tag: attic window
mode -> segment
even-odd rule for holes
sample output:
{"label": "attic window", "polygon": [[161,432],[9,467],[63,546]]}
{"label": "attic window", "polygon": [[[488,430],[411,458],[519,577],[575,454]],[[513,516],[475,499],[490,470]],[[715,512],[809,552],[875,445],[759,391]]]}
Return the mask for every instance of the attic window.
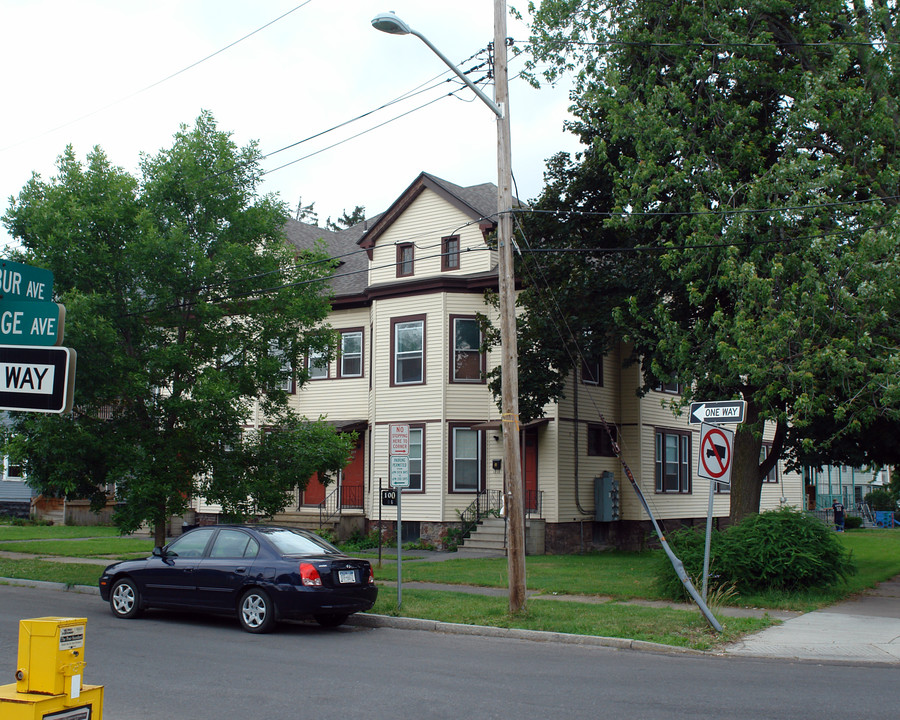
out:
{"label": "attic window", "polygon": [[405,277],[414,275],[414,246],[411,242],[397,245],[397,277]]}
{"label": "attic window", "polygon": [[456,270],[460,268],[460,237],[457,235],[442,238],[442,271]]}

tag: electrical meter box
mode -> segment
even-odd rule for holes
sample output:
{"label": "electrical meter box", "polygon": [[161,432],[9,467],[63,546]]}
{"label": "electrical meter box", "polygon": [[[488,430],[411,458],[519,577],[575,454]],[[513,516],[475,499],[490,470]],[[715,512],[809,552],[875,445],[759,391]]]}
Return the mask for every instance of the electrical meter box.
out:
{"label": "electrical meter box", "polygon": [[0,686],[0,717],[4,720],[26,720],[52,718],[56,720],[102,720],[103,687],[83,685],[86,618],[56,617],[44,617],[20,620],[18,653],[14,685]]}
{"label": "electrical meter box", "polygon": [[604,471],[600,477],[594,479],[595,501],[595,520],[602,522],[612,522],[620,519],[620,508],[619,485],[610,471]]}

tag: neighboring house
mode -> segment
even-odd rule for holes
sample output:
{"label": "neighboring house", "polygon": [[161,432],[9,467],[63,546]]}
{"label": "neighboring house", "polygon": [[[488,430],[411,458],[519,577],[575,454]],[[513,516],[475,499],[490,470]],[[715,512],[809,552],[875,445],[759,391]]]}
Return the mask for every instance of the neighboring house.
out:
{"label": "neighboring house", "polygon": [[[312,378],[292,400],[297,411],[312,419],[323,415],[338,428],[359,433],[356,451],[336,484],[324,488],[315,478],[297,498],[296,512],[277,519],[320,518],[324,508],[339,508],[369,529],[382,520],[393,525],[397,508],[380,506],[380,489],[389,487],[388,437],[391,423],[410,427],[410,487],[402,496],[404,538],[420,538],[441,547],[446,530],[460,526],[460,515],[475,501],[497,508],[504,480],[499,410],[482,375],[499,363],[499,350],[481,353],[478,313],[497,319],[494,309],[485,304],[484,291],[497,288],[497,256],[485,240],[496,226],[497,192],[493,184],[463,188],[423,172],[383,214],[338,234],[290,220],[287,238],[301,250],[321,239],[341,264],[333,281],[334,298],[329,323],[340,335],[336,358],[327,363],[316,357],[307,359]],[[546,417],[520,428],[529,552],[565,552],[612,544],[637,547],[650,535],[649,521],[627,481],[600,422],[601,413],[613,427],[626,460],[663,527],[706,522],[709,482],[696,477],[699,430],[664,406],[678,388],[662,388],[641,398],[635,394],[641,380],[638,366],[623,367],[624,347],[578,370],[561,402],[547,406]],[[803,504],[803,482],[799,475],[785,474],[780,463],[763,487],[762,508]],[[610,522],[596,521],[595,482],[607,470],[620,486],[621,518]],[[730,500],[726,492],[716,494],[714,516],[727,518]]]}
{"label": "neighboring house", "polygon": [[[0,455],[2,462],[2,475],[0,475],[0,515],[26,518],[30,516],[33,491],[25,482],[25,475],[22,467],[11,462],[8,456]],[[4,411],[0,416],[0,425],[4,428],[9,427],[9,415]]]}
{"label": "neighboring house", "polygon": [[826,466],[819,469],[807,468],[804,472],[807,495],[807,508],[811,510],[828,510],[834,500],[840,500],[845,506],[853,511],[866,502],[865,498],[872,490],[890,485],[890,469],[856,468],[844,466]]}

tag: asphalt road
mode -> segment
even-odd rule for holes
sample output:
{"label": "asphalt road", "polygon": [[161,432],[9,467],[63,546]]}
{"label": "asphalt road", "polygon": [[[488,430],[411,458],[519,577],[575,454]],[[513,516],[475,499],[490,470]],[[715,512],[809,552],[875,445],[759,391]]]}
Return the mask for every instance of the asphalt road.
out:
{"label": "asphalt road", "polygon": [[655,719],[668,718],[789,718],[793,720],[873,717],[896,713],[896,668],[807,663],[714,656],[670,655],[561,644],[381,628],[346,627],[331,631],[307,624],[284,624],[272,635],[256,636],[241,632],[235,620],[151,611],[134,622],[114,619],[97,596],[26,587],[0,586],[0,684],[14,683],[19,618],[50,616],[87,617],[85,683],[105,685],[104,720],[147,720],[165,718],[319,719],[324,717],[414,719],[431,718],[553,718],[557,716]]}

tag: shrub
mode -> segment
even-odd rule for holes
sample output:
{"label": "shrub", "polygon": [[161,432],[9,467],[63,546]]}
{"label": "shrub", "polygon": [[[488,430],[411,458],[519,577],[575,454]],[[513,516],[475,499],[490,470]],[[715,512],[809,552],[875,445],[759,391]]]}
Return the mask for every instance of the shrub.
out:
{"label": "shrub", "polygon": [[[831,584],[856,571],[851,559],[831,528],[814,517],[786,508],[751,516],[723,532],[714,532],[711,539],[709,587],[713,590],[732,587],[742,593],[760,592],[768,590],[790,591]],[[667,536],[668,544],[683,563],[689,576],[702,583],[705,531],[684,528]],[[656,577],[657,586],[664,595],[676,599],[685,599],[687,594],[666,556],[661,554]]]}
{"label": "shrub", "polygon": [[791,591],[832,584],[855,572],[855,566],[833,530],[816,518],[788,508],[753,515],[728,530],[717,557],[717,570],[734,582],[740,592],[753,592],[770,590]]}
{"label": "shrub", "polygon": [[866,495],[865,500],[872,510],[885,511],[891,511],[895,509],[896,503],[891,494],[887,489],[881,488],[876,488]]}
{"label": "shrub", "polygon": [[858,516],[846,516],[844,525],[845,529],[859,529],[862,525],[862,518]]}

